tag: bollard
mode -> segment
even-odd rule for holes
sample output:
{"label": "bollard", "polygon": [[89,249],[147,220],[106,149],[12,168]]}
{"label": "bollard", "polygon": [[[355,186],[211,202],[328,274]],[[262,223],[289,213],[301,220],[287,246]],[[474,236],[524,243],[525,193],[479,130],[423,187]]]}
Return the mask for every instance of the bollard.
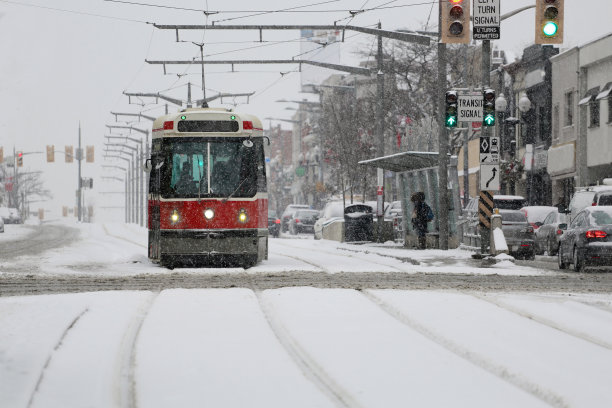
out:
{"label": "bollard", "polygon": [[[500,214],[499,216],[499,211],[496,207],[494,213],[491,217],[490,249],[491,256],[495,256],[501,253],[508,253],[508,248],[502,230],[502,219]],[[496,230],[500,230],[497,233]]]}

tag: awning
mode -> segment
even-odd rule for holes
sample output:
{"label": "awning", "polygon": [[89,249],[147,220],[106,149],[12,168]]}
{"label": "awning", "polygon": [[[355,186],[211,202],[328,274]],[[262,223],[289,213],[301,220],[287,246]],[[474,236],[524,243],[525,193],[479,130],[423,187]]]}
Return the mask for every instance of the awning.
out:
{"label": "awning", "polygon": [[395,172],[411,171],[434,167],[439,164],[438,160],[439,152],[404,152],[378,158],[360,161],[359,164],[375,168],[381,168],[385,170],[389,170]]}
{"label": "awning", "polygon": [[608,82],[603,89],[603,91],[598,94],[596,98],[596,100],[599,100],[608,97],[612,91],[612,82]]}
{"label": "awning", "polygon": [[578,106],[583,105],[595,100],[595,99],[599,93],[599,86],[598,86],[587,91],[583,98],[579,101]]}

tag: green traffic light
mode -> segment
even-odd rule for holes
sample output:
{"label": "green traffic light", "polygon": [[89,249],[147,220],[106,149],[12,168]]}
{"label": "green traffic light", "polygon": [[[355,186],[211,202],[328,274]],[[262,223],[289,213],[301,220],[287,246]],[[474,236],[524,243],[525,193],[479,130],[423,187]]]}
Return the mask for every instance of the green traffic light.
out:
{"label": "green traffic light", "polygon": [[491,114],[487,114],[484,118],[484,123],[488,126],[493,126],[495,122],[495,115]]}
{"label": "green traffic light", "polygon": [[446,126],[449,127],[456,127],[457,123],[457,118],[454,116],[447,116],[446,121]]}
{"label": "green traffic light", "polygon": [[551,37],[556,35],[558,31],[558,25],[551,21],[547,21],[544,25],[542,29],[543,33],[548,37]]}

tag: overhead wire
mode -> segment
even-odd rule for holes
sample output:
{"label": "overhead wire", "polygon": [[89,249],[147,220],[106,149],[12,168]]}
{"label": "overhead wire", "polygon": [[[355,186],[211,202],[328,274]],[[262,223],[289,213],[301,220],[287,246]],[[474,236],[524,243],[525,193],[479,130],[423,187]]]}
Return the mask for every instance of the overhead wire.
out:
{"label": "overhead wire", "polygon": [[150,22],[140,20],[118,17],[86,12],[79,11],[46,6],[28,3],[19,2],[10,0],[0,0],[0,2],[10,4],[21,6],[28,7],[43,9],[59,12],[69,13],[73,14],[90,16],[95,17],[115,20],[120,21],[141,23],[144,24],[150,24]]}

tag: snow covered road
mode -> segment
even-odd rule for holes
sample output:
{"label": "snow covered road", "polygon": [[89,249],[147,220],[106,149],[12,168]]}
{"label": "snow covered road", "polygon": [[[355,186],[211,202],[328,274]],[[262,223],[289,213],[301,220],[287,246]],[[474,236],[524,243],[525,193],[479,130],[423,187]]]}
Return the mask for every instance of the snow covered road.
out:
{"label": "snow covered road", "polygon": [[[612,292],[608,273],[576,274],[541,270],[505,263],[481,269],[465,251],[409,251],[390,246],[359,246],[307,239],[271,239],[270,260],[246,271],[242,269],[176,269],[172,272],[149,263],[144,253],[146,235],[135,225],[69,225],[80,237],[51,250],[0,259],[0,405],[10,407],[179,407],[202,406],[225,407],[459,407],[612,407]],[[28,235],[15,233],[7,241]],[[30,296],[14,296],[21,294],[54,293]]]}

